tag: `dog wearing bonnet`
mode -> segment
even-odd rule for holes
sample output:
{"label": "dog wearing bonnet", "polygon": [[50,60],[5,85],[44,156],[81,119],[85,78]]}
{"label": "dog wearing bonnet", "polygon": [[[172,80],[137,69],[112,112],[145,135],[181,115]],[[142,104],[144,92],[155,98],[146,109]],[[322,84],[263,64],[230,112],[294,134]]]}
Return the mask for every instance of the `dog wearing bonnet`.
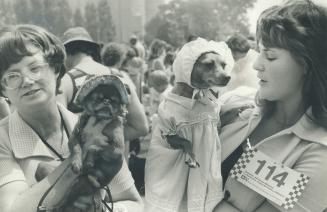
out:
{"label": "dog wearing bonnet", "polygon": [[220,122],[219,118],[220,104],[213,88],[226,86],[230,79],[229,73],[233,66],[234,62],[231,52],[226,43],[222,42],[209,41],[199,38],[184,45],[177,55],[173,65],[173,71],[175,75],[175,84],[172,90],[161,103],[158,110],[158,122],[153,131],[151,143],[148,153],[145,171],[146,211],[201,211],[205,212],[213,210],[223,197],[222,186],[222,180],[220,170],[220,162],[221,148],[217,130]]}

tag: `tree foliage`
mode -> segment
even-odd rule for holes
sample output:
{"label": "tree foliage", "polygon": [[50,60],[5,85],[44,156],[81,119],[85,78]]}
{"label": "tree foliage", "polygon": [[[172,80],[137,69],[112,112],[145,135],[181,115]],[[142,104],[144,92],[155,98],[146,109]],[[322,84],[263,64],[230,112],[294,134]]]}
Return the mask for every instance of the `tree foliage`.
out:
{"label": "tree foliage", "polygon": [[90,1],[86,4],[84,8],[78,8],[74,10],[69,5],[67,0],[0,0],[0,26],[11,24],[33,24],[41,26],[47,29],[60,37],[67,29],[73,26],[81,26],[86,28],[94,39],[95,40],[103,42],[108,42],[113,40],[115,36],[115,27],[112,19],[111,10],[108,0],[101,0],[96,4]]}
{"label": "tree foliage", "polygon": [[96,14],[99,14],[98,19],[99,17],[98,23],[99,33],[98,37],[98,41],[102,42],[103,43],[109,42],[113,40],[115,36],[115,28],[112,17],[111,13],[111,9],[109,4],[107,0],[100,0],[97,7],[98,13]]}
{"label": "tree foliage", "polygon": [[61,35],[67,28],[72,26],[72,10],[68,4],[66,0],[55,0],[57,1],[49,0],[16,0],[12,3],[14,9],[13,10],[15,17],[15,24],[33,24],[41,26],[58,35]]}
{"label": "tree foliage", "polygon": [[85,6],[84,11],[86,26],[85,26],[87,30],[90,34],[91,36],[94,40],[98,40],[98,29],[97,25],[98,25],[97,15],[94,14],[97,14],[97,10],[95,5],[91,2],[88,2]]}
{"label": "tree foliage", "polygon": [[200,36],[209,39],[214,39],[219,40],[224,39],[229,35],[235,32],[239,32],[246,35],[249,34],[249,24],[246,15],[248,9],[252,7],[256,0],[206,0],[207,1],[201,0],[173,0],[168,4],[159,6],[159,11],[155,17],[150,20],[146,27],[146,35],[147,41],[151,41],[155,37],[166,41],[174,45],[178,46],[184,43],[189,35],[193,35]]}
{"label": "tree foliage", "polygon": [[15,17],[13,8],[12,4],[5,0],[0,0],[0,27],[5,25],[12,24],[16,22],[16,17]]}
{"label": "tree foliage", "polygon": [[75,26],[78,26],[85,27],[86,23],[85,24],[85,19],[82,12],[81,12],[80,8],[77,8],[75,11],[74,15],[73,16],[73,21]]}
{"label": "tree foliage", "polygon": [[[86,25],[85,23],[86,28],[89,32],[91,34],[92,38],[98,41],[99,42],[104,42],[102,43],[108,42],[113,40],[115,35],[115,28],[111,14],[111,9],[107,0],[103,0],[99,1],[97,5],[96,5],[91,2],[87,3],[84,10]],[[96,14],[98,15],[93,15]]]}

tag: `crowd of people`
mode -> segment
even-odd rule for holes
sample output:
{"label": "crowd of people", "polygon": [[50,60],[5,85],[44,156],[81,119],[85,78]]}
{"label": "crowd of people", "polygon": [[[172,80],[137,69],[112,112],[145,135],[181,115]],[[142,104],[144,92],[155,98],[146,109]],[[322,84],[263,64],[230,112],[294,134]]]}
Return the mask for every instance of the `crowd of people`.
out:
{"label": "crowd of people", "polygon": [[[327,184],[324,180],[327,176],[327,42],[327,9],[308,0],[291,1],[268,8],[259,16],[255,39],[236,33],[224,41],[209,41],[193,36],[183,46],[175,47],[160,39],[154,39],[147,48],[135,34],[127,43],[112,42],[104,44],[95,42],[85,28],[72,27],[58,37],[39,26],[25,24],[0,27],[0,212],[71,211],[115,211],[178,212],[185,211],[218,212],[268,212],[281,211],[300,212],[305,211],[318,212],[327,211]],[[125,141],[123,162],[106,164],[104,160],[92,171],[80,175],[71,169],[72,160],[68,144],[73,130],[83,109],[75,101],[79,89],[92,75],[116,75],[125,86],[128,96],[127,113],[123,132]],[[82,138],[91,142],[109,141],[103,133],[108,122],[90,118],[82,132]],[[247,177],[259,174],[266,166],[269,173],[262,178],[266,183],[265,189]],[[93,178],[107,173],[109,168],[108,187],[100,188]],[[76,184],[89,188],[83,193],[69,195]],[[299,175],[305,181],[299,191],[295,189],[297,180]],[[256,164],[260,167],[251,171],[246,164]],[[206,71],[203,75],[194,73],[197,68]],[[251,158],[245,162],[244,156],[251,153]]]}

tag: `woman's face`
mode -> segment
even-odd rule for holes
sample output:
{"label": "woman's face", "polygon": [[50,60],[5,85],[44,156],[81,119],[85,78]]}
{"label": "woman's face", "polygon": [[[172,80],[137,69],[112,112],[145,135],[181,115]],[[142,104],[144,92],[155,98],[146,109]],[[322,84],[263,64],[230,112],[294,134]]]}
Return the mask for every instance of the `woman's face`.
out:
{"label": "woman's face", "polygon": [[260,79],[259,84],[259,97],[271,101],[282,101],[287,100],[292,97],[301,95],[305,77],[306,71],[303,65],[299,64],[287,50],[279,48],[268,48],[264,47],[260,42],[259,44],[259,51],[260,53],[255,62],[253,66],[258,72],[256,76]]}
{"label": "woman's face", "polygon": [[[12,104],[19,109],[19,108],[26,109],[26,107],[33,107],[42,104],[50,102],[50,100],[55,99],[56,87],[56,81],[57,75],[54,70],[50,70],[52,69],[45,60],[41,51],[37,51],[33,56],[27,56],[23,57],[21,61],[17,63],[10,65],[9,67],[3,75],[1,81],[4,95],[8,97]],[[3,85],[5,84],[10,85],[14,85],[11,89]]]}

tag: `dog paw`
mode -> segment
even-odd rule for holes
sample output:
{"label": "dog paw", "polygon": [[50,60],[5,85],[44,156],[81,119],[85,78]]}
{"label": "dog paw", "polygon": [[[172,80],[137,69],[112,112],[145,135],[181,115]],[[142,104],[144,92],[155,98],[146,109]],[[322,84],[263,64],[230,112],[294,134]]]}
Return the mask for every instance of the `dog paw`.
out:
{"label": "dog paw", "polygon": [[200,165],[195,159],[189,158],[185,161],[185,165],[186,164],[191,168],[195,168],[200,167]]}
{"label": "dog paw", "polygon": [[72,161],[72,168],[73,172],[77,174],[81,173],[82,169],[82,163],[78,161],[74,160],[76,161]]}

